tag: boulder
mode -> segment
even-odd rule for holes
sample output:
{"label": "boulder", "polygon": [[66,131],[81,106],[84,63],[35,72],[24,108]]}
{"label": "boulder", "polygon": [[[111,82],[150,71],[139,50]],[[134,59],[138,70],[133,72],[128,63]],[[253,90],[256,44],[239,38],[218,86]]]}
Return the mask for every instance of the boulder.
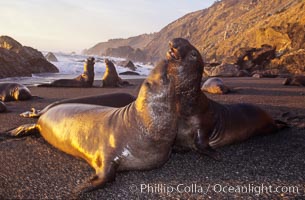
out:
{"label": "boulder", "polygon": [[130,70],[135,71],[136,69],[136,67],[132,61],[128,60],[124,61],[122,61],[118,63],[119,66],[130,69]]}
{"label": "boulder", "polygon": [[204,72],[207,76],[212,77],[234,77],[238,76],[240,69],[241,68],[237,65],[231,64],[225,64],[226,63],[213,67],[204,67]]}
{"label": "boulder", "polygon": [[276,68],[281,69],[282,72],[288,72],[292,74],[301,74],[305,75],[305,63],[304,65],[305,57],[305,49],[300,49],[283,55],[280,57],[275,59],[270,63],[270,67],[272,68]]}
{"label": "boulder", "polygon": [[55,55],[51,52],[48,52],[45,56],[46,59],[51,62],[58,62],[58,60]]}
{"label": "boulder", "polygon": [[42,53],[30,47],[23,46],[18,42],[11,38],[7,36],[1,36],[0,39],[0,78],[12,77],[19,76],[30,76],[34,73],[54,73],[59,72],[57,68],[52,64],[46,60]]}
{"label": "boulder", "polygon": [[142,62],[148,60],[146,59],[146,55],[140,48],[134,49],[130,46],[119,46],[121,47],[114,48],[110,48],[106,49],[105,53],[102,55],[106,56],[117,57],[125,58],[131,60]]}

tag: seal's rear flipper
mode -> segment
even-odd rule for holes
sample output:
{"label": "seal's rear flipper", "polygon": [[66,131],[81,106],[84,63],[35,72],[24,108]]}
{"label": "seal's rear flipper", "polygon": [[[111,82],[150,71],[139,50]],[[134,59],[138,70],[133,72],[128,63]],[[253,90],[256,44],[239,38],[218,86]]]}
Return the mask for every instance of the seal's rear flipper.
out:
{"label": "seal's rear flipper", "polygon": [[32,108],[31,111],[27,111],[20,114],[21,117],[28,118],[37,118],[41,116],[40,111],[41,110],[37,110],[34,108]]}
{"label": "seal's rear flipper", "polygon": [[14,138],[23,137],[36,134],[39,134],[39,132],[36,124],[24,124],[26,125],[22,125],[14,129],[12,129],[0,134],[0,141],[4,141],[5,140]]}

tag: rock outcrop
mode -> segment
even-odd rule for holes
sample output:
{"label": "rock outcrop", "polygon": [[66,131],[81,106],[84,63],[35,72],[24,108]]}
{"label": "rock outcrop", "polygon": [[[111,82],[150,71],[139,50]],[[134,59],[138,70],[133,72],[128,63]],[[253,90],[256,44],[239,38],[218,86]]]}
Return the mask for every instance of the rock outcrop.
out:
{"label": "rock outcrop", "polygon": [[132,61],[128,60],[124,61],[122,61],[118,63],[118,67],[119,66],[130,69],[130,70],[135,71],[136,71],[137,68]]}
{"label": "rock outcrop", "polygon": [[46,60],[42,53],[30,47],[23,46],[12,38],[7,36],[1,36],[0,39],[0,78],[12,77],[19,76],[30,76],[34,73],[46,73],[44,72],[54,73],[59,72],[57,68],[52,64]]}
{"label": "rock outcrop", "polygon": [[50,62],[58,62],[58,60],[55,55],[51,52],[48,52],[45,56],[46,59]]}
{"label": "rock outcrop", "polygon": [[[141,36],[133,37],[133,40],[142,41],[143,46],[132,46],[129,39],[120,41],[121,46],[125,42],[133,48],[139,48],[146,54],[145,61],[156,61],[163,57],[168,47],[168,41],[176,37],[182,37],[187,39],[198,48],[206,62],[217,62],[224,63],[223,60],[228,58],[233,59],[233,62],[224,62],[230,64],[237,64],[232,57],[241,47],[245,50],[258,49],[267,44],[271,49],[259,56],[258,60],[252,60],[256,63],[251,63],[244,60],[242,64],[242,68],[253,68],[253,66],[259,66],[268,68],[276,68],[293,73],[304,74],[304,65],[299,61],[303,55],[302,51],[305,50],[305,39],[304,35],[305,29],[305,2],[301,0],[276,0],[272,1],[266,0],[224,0],[220,1],[216,1],[211,7],[188,14],[176,20],[165,27],[158,32],[146,38]],[[104,46],[116,48],[119,47],[105,42]],[[275,58],[264,57],[265,53],[270,55],[275,53]],[[262,58],[271,60],[270,65],[264,62]]]}
{"label": "rock outcrop", "polygon": [[108,48],[103,55],[103,56],[120,57],[135,61],[139,61],[142,62],[147,60],[146,55],[143,51],[138,48],[136,49],[134,49],[130,46],[119,46],[121,47],[113,48]]}

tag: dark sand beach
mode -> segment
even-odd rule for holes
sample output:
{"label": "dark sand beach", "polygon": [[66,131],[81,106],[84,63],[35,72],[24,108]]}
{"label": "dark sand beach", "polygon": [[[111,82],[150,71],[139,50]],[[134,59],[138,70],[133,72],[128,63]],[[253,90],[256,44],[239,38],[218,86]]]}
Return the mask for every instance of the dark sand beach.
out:
{"label": "dark sand beach", "polygon": [[[283,130],[275,134],[266,136],[253,138],[241,144],[236,144],[218,149],[222,156],[222,161],[215,161],[207,157],[203,157],[191,152],[181,154],[173,153],[170,159],[163,167],[149,171],[137,171],[118,173],[115,182],[107,184],[105,188],[89,193],[82,197],[86,199],[155,199],[159,198],[202,199],[231,199],[235,197],[247,199],[281,198],[285,199],[304,198],[305,194],[305,87],[289,87],[281,85],[282,79],[227,78],[223,80],[229,85],[237,89],[237,93],[225,95],[208,95],[211,99],[223,103],[253,103],[268,111],[275,118],[285,121],[290,124],[291,128]],[[0,199],[53,199],[68,198],[75,186],[87,180],[95,171],[83,160],[77,159],[54,148],[41,138],[35,136],[0,142]],[[27,101],[6,103],[10,112],[0,114],[0,132],[28,123],[33,123],[38,119],[28,119],[19,117],[19,114],[33,107],[40,109],[57,100],[74,97],[117,92],[126,92],[136,95],[137,87],[143,80],[130,80],[135,86],[124,88],[47,88],[29,87],[33,94],[43,98]],[[247,187],[248,189],[238,190],[242,187]],[[150,190],[144,188],[150,185]]]}

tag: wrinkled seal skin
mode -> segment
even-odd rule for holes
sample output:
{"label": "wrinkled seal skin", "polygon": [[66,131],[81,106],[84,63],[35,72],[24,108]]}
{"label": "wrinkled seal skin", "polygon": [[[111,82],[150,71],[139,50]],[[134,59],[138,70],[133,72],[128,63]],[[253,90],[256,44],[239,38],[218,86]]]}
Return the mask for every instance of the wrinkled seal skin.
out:
{"label": "wrinkled seal skin", "polygon": [[62,104],[71,103],[75,103],[90,104],[103,106],[114,107],[118,108],[121,107],[125,106],[132,102],[136,99],[135,97],[127,93],[110,93],[112,94],[107,94],[90,96],[84,97],[67,99],[59,101],[57,101],[49,105],[43,109],[41,110],[37,110],[33,108],[32,109],[31,111],[27,111],[23,113],[20,114],[20,116],[28,118],[37,118],[41,116],[42,114],[46,112],[51,108],[58,105]]}
{"label": "wrinkled seal skin", "polygon": [[5,112],[7,110],[6,105],[2,102],[0,100],[0,113]]}
{"label": "wrinkled seal skin", "polygon": [[305,86],[305,76],[296,76],[287,78],[283,81],[283,85],[287,85],[300,86]]}
{"label": "wrinkled seal skin", "polygon": [[49,84],[43,84],[37,86],[39,87],[79,87],[83,88],[87,87],[91,87],[93,86],[94,78],[94,67],[95,61],[94,57],[89,57],[84,64],[84,71],[82,74],[77,77],[73,79],[62,79],[56,80]]}
{"label": "wrinkled seal skin", "polygon": [[115,108],[83,104],[63,104],[55,106],[51,108],[39,118],[37,124],[30,124],[21,126],[9,132],[12,137],[37,131],[51,144],[61,150],[74,156],[82,158],[88,162],[96,171],[96,175],[92,178],[82,187],[82,191],[89,191],[101,187],[107,182],[114,180],[116,171],[135,170],[146,170],[158,167],[162,165],[168,160],[172,146],[176,137],[177,120],[176,113],[176,107],[174,101],[174,85],[167,75],[167,61],[163,61],[157,65],[143,83],[136,101],[122,108]]}
{"label": "wrinkled seal skin", "polygon": [[175,64],[169,65],[169,74],[175,77],[175,90],[177,98],[176,100],[179,113],[177,138],[175,144],[177,150],[185,149],[188,150],[194,150],[218,160],[221,156],[213,149],[215,148],[231,144],[235,142],[240,142],[245,140],[252,136],[262,134],[270,134],[287,125],[279,121],[275,122],[265,111],[256,106],[248,104],[244,104],[222,105],[207,98],[205,94],[200,91],[200,85],[202,72],[203,62],[199,53],[187,40],[180,38],[172,40],[169,44],[169,49],[167,56]]}
{"label": "wrinkled seal skin", "polygon": [[207,92],[213,94],[226,94],[230,92],[230,89],[223,83],[222,79],[218,78],[208,78],[203,84],[201,88],[202,91]]}
{"label": "wrinkled seal skin", "polygon": [[8,101],[12,101],[27,100],[32,98],[31,92],[30,91],[26,86],[16,83],[0,83],[0,100],[4,102]]}
{"label": "wrinkled seal skin", "polygon": [[120,87],[130,85],[127,81],[123,81],[118,75],[115,67],[113,63],[109,59],[105,59],[106,69],[106,70],[102,78],[102,82],[101,87]]}

